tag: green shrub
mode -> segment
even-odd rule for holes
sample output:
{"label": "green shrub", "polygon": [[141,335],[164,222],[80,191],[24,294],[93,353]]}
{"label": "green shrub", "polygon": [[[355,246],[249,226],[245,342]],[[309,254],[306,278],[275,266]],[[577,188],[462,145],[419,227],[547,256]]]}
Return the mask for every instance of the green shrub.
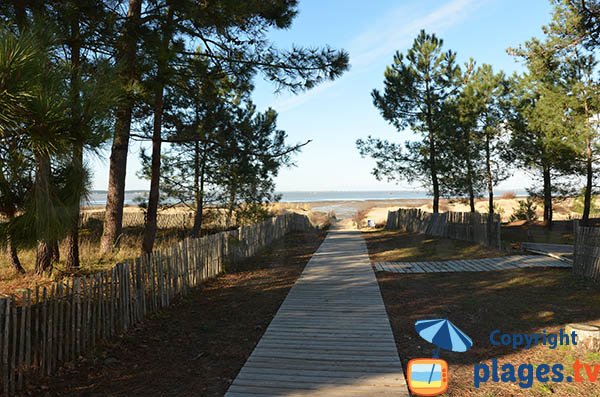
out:
{"label": "green shrub", "polygon": [[527,200],[518,200],[518,206],[513,212],[510,218],[511,222],[518,220],[534,221],[538,219],[537,218],[536,211],[537,207],[534,202],[531,198],[527,198]]}

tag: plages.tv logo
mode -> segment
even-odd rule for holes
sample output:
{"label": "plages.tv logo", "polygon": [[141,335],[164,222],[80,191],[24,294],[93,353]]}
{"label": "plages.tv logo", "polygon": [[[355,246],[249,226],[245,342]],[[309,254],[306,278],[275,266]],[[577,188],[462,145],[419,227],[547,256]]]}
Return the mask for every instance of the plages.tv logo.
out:
{"label": "plages.tv logo", "polygon": [[446,361],[439,358],[439,353],[440,349],[456,352],[466,352],[473,344],[471,338],[469,337],[447,319],[429,319],[427,320],[420,320],[415,323],[415,328],[417,332],[422,338],[436,346],[435,350],[432,358],[416,358],[409,361],[407,369],[407,383],[412,394],[422,396],[436,396],[445,392],[448,388],[448,365]]}

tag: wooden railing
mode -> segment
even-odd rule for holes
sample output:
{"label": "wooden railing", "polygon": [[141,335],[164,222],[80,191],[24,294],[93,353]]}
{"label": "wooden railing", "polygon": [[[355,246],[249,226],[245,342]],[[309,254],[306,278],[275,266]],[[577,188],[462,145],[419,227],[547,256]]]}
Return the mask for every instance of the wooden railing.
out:
{"label": "wooden railing", "polygon": [[461,212],[430,213],[417,209],[407,209],[401,208],[396,211],[389,211],[386,225],[386,229],[393,230],[397,229],[410,232],[429,234],[430,235],[475,242],[485,245],[489,245],[497,247],[501,247],[501,238],[500,231],[501,223],[498,215],[494,215],[494,221],[490,228],[488,228],[488,215],[479,213]]}
{"label": "wooden railing", "polygon": [[122,333],[148,315],[170,305],[175,297],[184,295],[202,282],[223,272],[227,262],[235,262],[253,255],[262,248],[292,231],[303,231],[311,228],[310,222],[306,216],[292,213],[273,218],[257,224],[196,239],[188,238],[166,250],[118,264],[110,270],[55,283],[51,287],[24,291],[17,297],[0,298],[0,391],[9,396],[20,392],[32,378],[52,375],[61,364],[75,359],[93,350],[98,343]]}

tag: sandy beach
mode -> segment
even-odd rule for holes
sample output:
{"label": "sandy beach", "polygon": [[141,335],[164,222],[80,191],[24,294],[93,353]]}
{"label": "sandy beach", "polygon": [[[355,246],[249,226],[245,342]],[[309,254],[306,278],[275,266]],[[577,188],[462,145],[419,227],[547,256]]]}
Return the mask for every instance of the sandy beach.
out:
{"label": "sandy beach", "polygon": [[[347,218],[357,216],[365,222],[372,219],[377,225],[386,222],[388,212],[401,208],[418,208],[425,211],[432,211],[432,199],[391,199],[389,200],[339,201],[325,201],[308,203],[304,204],[313,211],[328,212],[333,211],[338,218]],[[568,199],[558,202],[554,202],[554,220],[562,220],[581,217],[578,213],[573,210],[573,199]],[[518,206],[518,200],[526,200],[526,197],[517,197],[513,198],[499,198],[494,201],[499,209],[503,221],[508,221],[510,217]],[[468,203],[454,199],[440,199],[440,211],[469,212],[469,207]],[[476,204],[476,211],[486,214],[488,204],[487,199],[477,199]],[[537,215],[541,219],[543,215],[543,203],[537,203]],[[299,206],[299,203],[290,203],[290,205]]]}

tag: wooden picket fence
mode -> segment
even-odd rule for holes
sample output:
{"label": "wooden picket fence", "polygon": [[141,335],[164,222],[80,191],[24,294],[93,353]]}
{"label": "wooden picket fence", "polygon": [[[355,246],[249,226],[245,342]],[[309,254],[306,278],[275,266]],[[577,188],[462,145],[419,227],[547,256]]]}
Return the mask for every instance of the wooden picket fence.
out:
{"label": "wooden picket fence", "polygon": [[589,226],[577,226],[575,230],[575,242],[573,268],[573,274],[596,282],[600,282],[600,228]]}
{"label": "wooden picket fence", "polygon": [[123,333],[150,314],[170,305],[174,298],[185,295],[202,282],[223,272],[225,265],[254,255],[257,251],[292,231],[306,231],[313,227],[306,216],[290,213],[253,225],[196,239],[188,238],[168,249],[118,264],[110,270],[58,282],[48,287],[24,290],[20,296],[0,298],[0,391],[5,395],[13,395],[23,390],[32,379],[52,375],[61,364],[75,359],[93,350],[98,343]]}
{"label": "wooden picket fence", "polygon": [[[160,229],[169,229],[173,228],[180,229],[192,229],[194,222],[194,213],[190,212],[182,212],[178,213],[161,213],[157,214],[157,227]],[[123,219],[122,223],[124,227],[141,227],[145,225],[145,215],[141,212],[125,212],[123,215]],[[100,222],[104,222],[105,215],[105,211],[96,211],[94,212],[82,212],[80,215],[80,226],[84,227],[91,221],[96,220]]]}
{"label": "wooden picket fence", "polygon": [[405,231],[426,234],[460,240],[470,241],[485,245],[489,245],[497,247],[501,247],[501,224],[499,216],[495,213],[492,228],[492,238],[487,237],[489,235],[487,214],[464,212],[447,212],[434,214],[413,208],[409,209],[401,208],[396,211],[389,211],[385,229],[394,230],[399,229]]}

